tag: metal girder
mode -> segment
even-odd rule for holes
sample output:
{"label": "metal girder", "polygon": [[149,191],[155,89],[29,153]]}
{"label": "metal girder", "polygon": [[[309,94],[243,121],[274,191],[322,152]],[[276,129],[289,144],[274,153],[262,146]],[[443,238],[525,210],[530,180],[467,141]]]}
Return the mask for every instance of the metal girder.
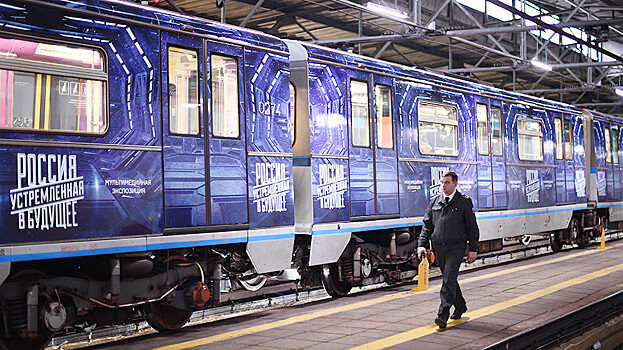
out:
{"label": "metal girder", "polygon": [[552,93],[566,93],[589,92],[598,92],[603,91],[612,92],[612,87],[578,87],[562,88],[540,89],[516,90],[516,92],[524,93],[529,94],[538,94],[545,93],[543,94]]}
{"label": "metal girder", "polygon": [[240,27],[245,27],[248,22],[250,19],[256,12],[261,6],[264,2],[266,0],[258,0],[255,5],[253,9],[249,12],[240,25]]}
{"label": "metal girder", "polygon": [[[399,34],[359,37],[334,39],[315,41],[316,44],[326,45],[352,43],[366,43],[390,40],[394,41],[399,40],[408,40],[425,38],[430,37],[458,37],[521,32],[525,32],[539,29],[539,26],[533,26],[509,26],[482,28],[463,29],[429,32],[425,33]],[[576,21],[557,24],[553,27],[560,28],[594,26],[623,23],[623,18],[618,19],[614,19],[591,21]]]}
{"label": "metal girder", "polygon": [[618,61],[623,62],[623,57],[622,57],[600,47],[575,36],[566,32],[560,28],[550,25],[538,18],[529,15],[521,11],[498,0],[485,0],[500,7],[531,21],[544,28],[552,30],[556,32],[561,35],[563,35],[591,48]]}
{"label": "metal girder", "polygon": [[[532,65],[528,64],[524,64],[517,67],[510,66],[488,67],[464,68],[445,70],[446,72],[453,73],[464,73],[487,72],[498,72],[518,70],[524,70],[535,69]],[[607,62],[590,62],[574,63],[556,64],[550,65],[553,70],[572,68],[602,67],[603,66],[615,66],[622,65],[623,67],[623,62],[618,62],[611,61]]]}
{"label": "metal girder", "polygon": [[398,18],[394,16],[374,11],[365,6],[359,4],[348,0],[331,0],[331,1],[353,8],[363,12],[369,13],[390,20],[407,25],[412,27],[417,28],[428,31],[429,29],[425,27],[411,21],[404,19]]}
{"label": "metal girder", "polygon": [[589,103],[585,103],[575,104],[576,107],[599,107],[618,106],[623,106],[623,101],[619,101],[615,102],[605,102]]}

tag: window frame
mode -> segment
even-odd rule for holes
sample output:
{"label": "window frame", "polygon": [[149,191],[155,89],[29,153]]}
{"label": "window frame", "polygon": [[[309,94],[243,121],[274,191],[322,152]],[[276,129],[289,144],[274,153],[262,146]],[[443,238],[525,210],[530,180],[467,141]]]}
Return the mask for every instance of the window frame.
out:
{"label": "window frame", "polygon": [[104,124],[104,128],[97,132],[93,132],[61,129],[41,129],[17,127],[0,127],[0,132],[13,132],[23,134],[36,134],[103,137],[107,135],[111,128],[110,115],[110,95],[109,56],[106,50],[101,46],[89,43],[79,43],[71,40],[65,41],[56,40],[43,37],[27,35],[21,35],[10,33],[2,33],[0,37],[11,40],[23,40],[41,44],[61,46],[74,49],[91,50],[96,52],[100,55],[102,62],[101,70],[96,70],[87,68],[79,67],[50,62],[31,61],[27,59],[0,57],[0,69],[7,71],[26,73],[34,75],[36,80],[37,75],[66,78],[73,78],[93,81],[102,83],[102,120]]}
{"label": "window frame", "polygon": [[[193,47],[168,43],[166,48],[167,62],[167,92],[167,108],[168,128],[169,136],[190,137],[200,138],[202,133],[201,130],[202,108],[201,99],[202,84],[201,73],[201,61],[200,50]],[[170,78],[169,65],[169,52],[170,52],[171,47],[195,52],[197,56],[197,97],[198,111],[197,120],[198,126],[196,134],[190,133],[179,133],[171,131],[171,97],[169,93]]]}
{"label": "window frame", "polygon": [[[210,136],[215,139],[233,140],[240,139],[242,134],[240,125],[243,112],[242,114],[240,107],[241,100],[240,83],[240,74],[242,70],[240,68],[240,57],[236,55],[230,55],[217,51],[208,51],[210,94],[209,98],[210,100]],[[212,70],[213,68],[212,57],[216,55],[217,56],[234,59],[236,63],[236,82],[237,104],[236,108],[237,110],[237,134],[235,137],[229,136],[214,135],[214,95]]]}
{"label": "window frame", "polygon": [[[544,160],[544,143],[543,122],[537,119],[526,116],[527,117],[519,117],[517,120],[517,124],[516,129],[517,133],[518,159],[522,161],[543,162]],[[520,152],[521,148],[519,135],[522,135],[536,137],[540,137],[541,141],[540,146],[541,153],[540,151],[541,159],[523,159]],[[541,133],[535,131],[523,130],[520,131],[519,126],[519,120],[526,120],[538,123],[540,126]]]}
{"label": "window frame", "polygon": [[[392,85],[379,83],[374,83],[374,104],[376,117],[377,121],[376,126],[376,144],[378,148],[383,149],[394,149],[395,142],[394,139],[394,127],[393,120],[394,122],[393,103],[393,92]],[[378,86],[385,87],[389,89],[389,113],[390,123],[391,131],[390,129],[391,142],[391,146],[387,147],[381,146],[379,135],[379,122],[382,121],[378,113],[377,98],[376,90]]]}
{"label": "window frame", "polygon": [[293,82],[290,81],[289,85],[290,91],[290,113],[291,133],[292,145],[293,147],[296,141],[296,104],[297,98],[296,87]]}
{"label": "window frame", "polygon": [[[476,130],[477,136],[477,149],[478,155],[488,156],[491,152],[489,138],[489,107],[488,103],[476,102],[476,116],[477,126]],[[482,151],[481,152],[480,128],[480,123],[478,111],[478,106],[484,106],[485,110],[485,118],[484,122],[485,130],[485,141],[484,145],[486,145],[486,150]]]}
{"label": "window frame", "polygon": [[[504,155],[504,132],[502,112],[503,110],[501,105],[495,105],[491,104],[489,112],[490,117],[491,133],[490,143],[491,153],[492,156],[503,157]],[[494,133],[493,122],[493,110],[499,110],[499,134],[500,152],[499,154],[496,154],[495,149],[493,146]]]}
{"label": "window frame", "polygon": [[[454,105],[449,103],[430,101],[432,100],[424,100],[420,99],[422,100],[418,100],[417,110],[418,136],[418,147],[420,154],[425,155],[435,156],[452,157],[458,157],[460,153],[459,132],[459,115],[458,108]],[[438,124],[451,125],[456,127],[455,139],[456,143],[456,154],[442,154],[430,152],[424,152],[421,147],[422,143],[420,139],[421,130],[419,124],[423,121],[432,124]],[[434,105],[444,107],[448,107],[454,110],[456,114],[457,118],[456,120],[451,119],[447,119],[435,117],[420,117],[420,106],[423,104]]]}
{"label": "window frame", "polygon": [[556,151],[555,158],[556,156],[556,160],[563,160],[565,155],[564,148],[564,141],[563,122],[561,117],[554,117],[554,131]]}
{"label": "window frame", "polygon": [[[573,151],[572,132],[571,128],[572,128],[571,120],[569,119],[564,119],[563,122],[563,147],[564,159],[567,161],[573,160]],[[569,148],[569,152],[567,155],[567,143]],[[568,133],[568,141],[565,141],[567,135]]]}
{"label": "window frame", "polygon": [[618,132],[619,128],[615,125],[614,125],[612,126],[611,127],[611,138],[612,160],[612,164],[618,165],[619,164],[618,149]]}
{"label": "window frame", "polygon": [[[351,131],[350,133],[351,139],[350,143],[352,147],[363,148],[371,148],[372,142],[370,134],[371,130],[370,121],[370,86],[369,81],[361,79],[356,79],[352,78],[349,80],[348,91],[350,99],[349,107],[350,115],[350,123]],[[356,145],[354,136],[353,109],[352,82],[362,83],[366,85],[366,112],[367,110],[366,119],[367,141],[367,145]]]}
{"label": "window frame", "polygon": [[604,125],[604,139],[605,143],[606,155],[605,160],[606,158],[606,163],[612,163],[611,153],[612,153],[611,137],[611,133],[610,126],[608,126]]}

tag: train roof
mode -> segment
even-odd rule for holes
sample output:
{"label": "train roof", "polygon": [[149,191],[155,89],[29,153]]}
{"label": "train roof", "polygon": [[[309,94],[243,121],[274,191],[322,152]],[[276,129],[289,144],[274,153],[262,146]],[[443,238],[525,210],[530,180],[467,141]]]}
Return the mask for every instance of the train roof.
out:
{"label": "train roof", "polygon": [[426,69],[418,67],[409,67],[376,59],[308,43],[300,42],[307,52],[309,58],[317,60],[326,61],[359,69],[365,69],[385,74],[409,78],[425,83],[436,85],[451,89],[456,89],[475,94],[485,95],[494,98],[512,101],[516,103],[529,105],[534,108],[552,109],[571,114],[581,114],[581,110],[571,105],[559,102],[499,89],[486,83],[469,78],[460,77],[431,69]]}
{"label": "train roof", "polygon": [[185,31],[190,35],[197,34],[221,41],[232,41],[287,53],[287,48],[283,41],[276,37],[257,31],[170,11],[169,10],[138,4],[132,1],[122,0],[101,0],[97,1],[77,0],[29,0],[28,3],[39,4],[46,6],[61,6],[66,10],[78,13],[86,11],[95,12],[102,16],[119,18],[127,22],[137,22],[143,25],[160,27],[160,29],[168,28],[175,31]]}

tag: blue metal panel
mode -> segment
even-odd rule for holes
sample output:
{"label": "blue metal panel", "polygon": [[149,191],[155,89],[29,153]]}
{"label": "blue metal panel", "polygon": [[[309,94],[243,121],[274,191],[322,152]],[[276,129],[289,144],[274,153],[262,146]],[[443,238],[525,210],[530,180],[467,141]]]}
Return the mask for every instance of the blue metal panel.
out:
{"label": "blue metal panel", "polygon": [[310,152],[315,157],[311,159],[312,173],[312,190],[314,214],[314,222],[319,223],[341,221],[348,221],[350,217],[350,201],[348,159],[340,159],[322,158],[322,156],[348,156],[348,127],[345,108],[346,102],[346,76],[343,68],[313,62],[309,62],[310,145]]}
{"label": "blue metal panel", "polygon": [[246,90],[248,104],[246,108],[247,116],[248,152],[254,152],[292,153],[292,141],[290,129],[289,65],[287,57],[270,53],[245,48],[245,69],[244,86]]}
{"label": "blue metal panel", "polygon": [[236,46],[228,45],[206,41],[207,50],[206,57],[208,74],[210,83],[206,84],[208,94],[207,100],[209,108],[212,109],[212,93],[211,60],[212,55],[225,55],[236,59],[238,72],[238,89],[239,103],[238,110],[240,117],[238,123],[239,136],[235,138],[219,138],[213,136],[213,128],[212,114],[208,115],[206,123],[209,136],[209,156],[210,196],[210,225],[248,223],[247,203],[246,147],[243,88],[250,85],[243,84],[243,48]]}
{"label": "blue metal panel", "polygon": [[[163,121],[164,135],[163,139],[164,165],[164,185],[165,221],[167,227],[181,227],[202,226],[207,224],[206,201],[206,189],[205,142],[203,130],[205,130],[203,117],[204,113],[203,104],[200,102],[199,113],[199,135],[171,135],[169,121],[169,102],[166,92],[162,101],[164,116]],[[168,72],[168,48],[172,46],[195,50],[198,56],[198,62],[205,60],[205,55],[201,52],[202,42],[199,38],[176,34],[171,34],[164,32],[162,36],[162,91],[169,91]],[[199,86],[203,86],[203,65],[199,63]],[[199,101],[203,100],[204,89],[199,89]]]}
{"label": "blue metal panel", "polygon": [[246,116],[247,148],[248,152],[259,152],[267,156],[248,156],[248,191],[249,223],[252,228],[287,225],[292,225],[294,221],[294,206],[292,168],[292,158],[281,156],[281,154],[292,154],[292,141],[290,129],[290,117],[289,73],[287,57],[253,50],[245,49],[245,84],[247,96]]}
{"label": "blue metal panel", "polygon": [[310,115],[310,142],[311,154],[318,155],[337,155],[344,156],[348,155],[348,127],[346,113],[346,76],[343,68],[309,62],[309,93]]}
{"label": "blue metal panel", "polygon": [[318,223],[344,221],[349,221],[350,195],[348,188],[348,160],[344,159],[312,158],[311,162],[312,170],[312,188],[314,215],[314,222]]}
{"label": "blue metal panel", "polygon": [[[497,208],[503,208],[507,206],[507,188],[506,165],[506,160],[505,160],[508,144],[506,141],[506,135],[504,132],[504,126],[505,116],[507,112],[503,107],[500,101],[491,99],[490,102],[491,106],[499,107],[501,115],[499,122],[503,125],[496,125],[500,130],[500,141],[502,144],[502,155],[498,156],[496,155],[492,155],[492,170],[494,198],[494,206]],[[491,124],[491,130],[493,130],[493,125],[494,121],[492,119]]]}
{"label": "blue metal panel", "polygon": [[576,203],[585,203],[587,197],[586,186],[587,182],[585,170],[585,158],[584,135],[584,124],[582,116],[571,116],[572,126],[572,139],[574,164],[576,167],[574,170],[574,185],[576,192]]}
{"label": "blue metal panel", "polygon": [[[565,164],[566,190],[566,201],[569,202],[575,203],[577,200],[576,196],[575,179],[576,174],[575,169],[575,163],[573,159],[569,160],[565,160]],[[574,142],[574,134],[577,134],[577,130],[573,128],[578,126],[574,122],[574,116],[564,115],[565,123],[565,128],[568,121],[571,128],[570,132],[571,136],[571,140],[572,154],[574,153],[576,148]]]}
{"label": "blue metal panel", "polygon": [[249,223],[252,228],[292,225],[294,224],[294,205],[293,188],[292,167],[292,158],[288,157],[268,157],[248,156],[249,168],[249,183],[248,187],[249,197]]}

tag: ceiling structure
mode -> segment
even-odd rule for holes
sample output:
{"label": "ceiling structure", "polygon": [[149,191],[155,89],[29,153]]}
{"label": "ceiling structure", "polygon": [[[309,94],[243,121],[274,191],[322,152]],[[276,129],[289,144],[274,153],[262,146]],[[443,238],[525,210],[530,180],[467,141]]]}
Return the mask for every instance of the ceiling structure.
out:
{"label": "ceiling structure", "polygon": [[[615,95],[615,88],[623,85],[623,2],[616,0],[455,0],[172,0],[162,0],[157,4],[149,4],[201,17],[258,30],[280,37],[310,42],[406,65],[431,68],[484,81],[504,89],[517,91],[611,114],[623,116],[623,97]],[[403,12],[406,18],[383,14],[366,6],[369,1]],[[553,71],[546,71],[533,65],[531,59],[548,62]]]}

